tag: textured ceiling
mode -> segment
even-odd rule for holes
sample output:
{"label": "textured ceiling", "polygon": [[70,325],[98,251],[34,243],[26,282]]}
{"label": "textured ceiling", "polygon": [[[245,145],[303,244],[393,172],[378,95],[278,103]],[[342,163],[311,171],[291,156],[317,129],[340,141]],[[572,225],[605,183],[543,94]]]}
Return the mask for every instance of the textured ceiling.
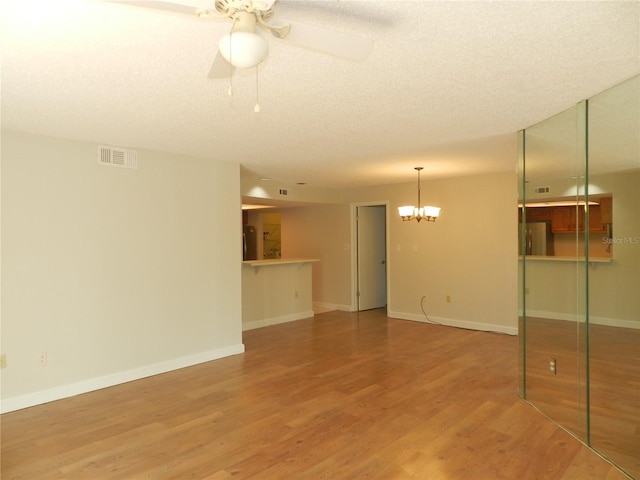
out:
{"label": "textured ceiling", "polygon": [[[372,185],[415,180],[414,166],[425,166],[423,179],[514,170],[517,132],[640,72],[640,1],[508,1],[280,1],[272,21],[288,19],[374,38],[372,55],[359,63],[301,48],[269,35],[270,54],[258,71],[258,89],[255,70],[237,73],[233,79],[234,96],[227,96],[229,81],[206,79],[220,37],[229,32],[230,21],[218,18],[203,19],[103,1],[2,0],[2,127],[9,129],[125,147],[159,150],[240,163],[244,174],[327,187]],[[262,112],[253,112],[257,93]]]}

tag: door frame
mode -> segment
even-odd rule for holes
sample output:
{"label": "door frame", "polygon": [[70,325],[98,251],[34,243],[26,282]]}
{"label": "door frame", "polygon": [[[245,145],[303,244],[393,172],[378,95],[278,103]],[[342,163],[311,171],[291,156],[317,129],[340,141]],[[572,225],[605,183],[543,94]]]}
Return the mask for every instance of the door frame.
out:
{"label": "door frame", "polygon": [[387,303],[386,310],[389,311],[390,295],[390,267],[389,216],[389,201],[372,201],[370,202],[359,202],[351,203],[350,208],[350,240],[351,262],[351,311],[358,312],[358,263],[357,255],[358,249],[357,226],[357,208],[369,206],[385,206],[385,250],[386,262],[385,266],[386,278],[386,293]]}

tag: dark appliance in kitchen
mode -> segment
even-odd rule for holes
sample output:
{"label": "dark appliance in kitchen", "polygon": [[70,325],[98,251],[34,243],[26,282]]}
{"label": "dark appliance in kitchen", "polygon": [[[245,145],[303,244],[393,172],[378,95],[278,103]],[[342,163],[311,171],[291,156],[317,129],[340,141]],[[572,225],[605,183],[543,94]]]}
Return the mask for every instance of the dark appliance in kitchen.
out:
{"label": "dark appliance in kitchen", "polygon": [[257,260],[257,234],[256,227],[249,225],[243,225],[243,261],[252,260]]}

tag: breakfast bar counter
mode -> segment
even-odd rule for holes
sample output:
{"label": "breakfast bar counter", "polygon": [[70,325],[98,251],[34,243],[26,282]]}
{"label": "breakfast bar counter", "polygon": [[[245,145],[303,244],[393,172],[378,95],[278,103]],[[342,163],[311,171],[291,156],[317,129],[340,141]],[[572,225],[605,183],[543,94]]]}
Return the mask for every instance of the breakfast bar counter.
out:
{"label": "breakfast bar counter", "polygon": [[242,316],[243,330],[247,330],[311,317],[313,316],[312,303],[312,264],[321,260],[317,259],[298,258],[282,259],[251,260],[242,262]]}

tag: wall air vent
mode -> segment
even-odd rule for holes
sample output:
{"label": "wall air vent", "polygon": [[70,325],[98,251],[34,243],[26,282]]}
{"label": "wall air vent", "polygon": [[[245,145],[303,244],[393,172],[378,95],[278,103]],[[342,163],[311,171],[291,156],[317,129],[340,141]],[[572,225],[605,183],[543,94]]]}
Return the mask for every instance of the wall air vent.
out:
{"label": "wall air vent", "polygon": [[138,169],[138,152],[134,150],[130,150],[117,147],[98,145],[98,165],[114,166],[134,169]]}
{"label": "wall air vent", "polygon": [[541,194],[550,193],[550,187],[546,186],[547,187],[535,187],[534,189],[534,193],[537,194]]}

